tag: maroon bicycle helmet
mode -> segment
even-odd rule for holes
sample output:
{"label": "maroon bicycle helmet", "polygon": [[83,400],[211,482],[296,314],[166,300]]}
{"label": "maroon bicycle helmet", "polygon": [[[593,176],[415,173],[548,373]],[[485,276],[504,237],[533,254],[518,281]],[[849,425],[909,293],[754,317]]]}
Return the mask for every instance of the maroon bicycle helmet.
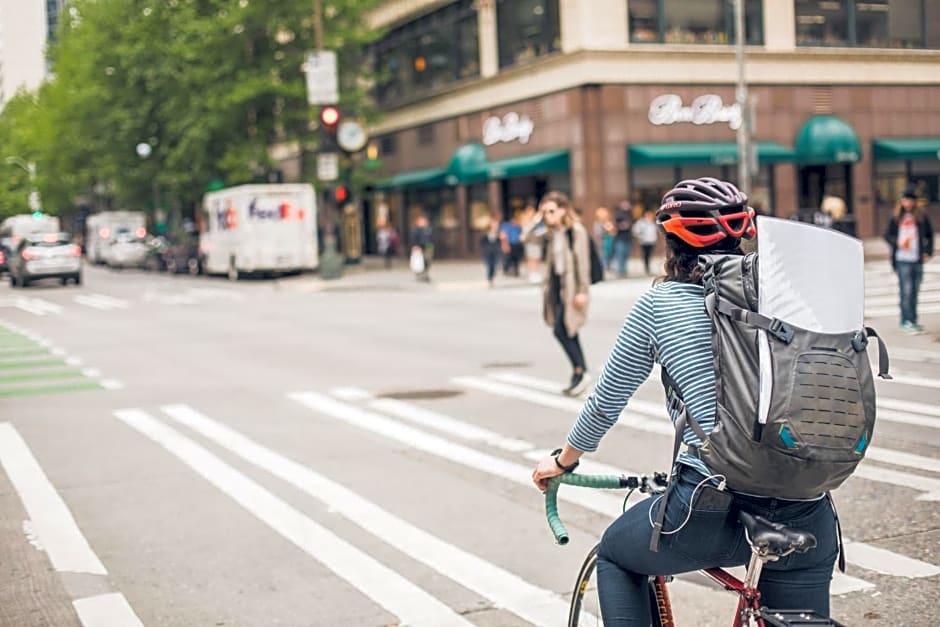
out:
{"label": "maroon bicycle helmet", "polygon": [[748,197],[731,183],[708,177],[681,181],[663,197],[662,204],[656,215],[657,224],[667,237],[675,238],[692,248],[701,249],[735,249],[742,238],[749,239],[756,234],[755,211],[747,205]]}

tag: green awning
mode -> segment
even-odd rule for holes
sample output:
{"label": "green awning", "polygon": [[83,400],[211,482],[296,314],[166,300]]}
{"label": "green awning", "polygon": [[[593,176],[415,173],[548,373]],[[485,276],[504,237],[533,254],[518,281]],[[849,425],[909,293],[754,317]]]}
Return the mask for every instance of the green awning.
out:
{"label": "green awning", "polygon": [[490,179],[499,179],[565,172],[569,172],[569,154],[567,150],[560,150],[526,155],[494,161],[489,164],[488,173]]}
{"label": "green awning", "polygon": [[833,115],[819,115],[811,118],[801,127],[796,136],[795,147],[797,161],[806,164],[855,163],[861,159],[862,151],[858,138],[853,128],[843,120]]}
{"label": "green awning", "polygon": [[[732,142],[720,143],[679,143],[635,144],[628,146],[628,160],[631,167],[646,167],[702,164],[713,165],[730,165],[738,162],[737,144]],[[759,163],[774,163],[794,160],[794,153],[792,149],[778,143],[766,141],[756,142]]]}
{"label": "green awning", "polygon": [[435,187],[444,185],[447,172],[446,168],[431,168],[419,170],[409,171],[397,174],[379,183],[377,187],[381,189],[391,188],[414,187]]}
{"label": "green awning", "polygon": [[936,138],[886,138],[872,140],[874,160],[940,160],[940,137]]}
{"label": "green awning", "polygon": [[450,185],[466,184],[486,180],[489,162],[483,145],[478,143],[469,143],[461,146],[456,150],[450,161],[447,170],[446,183]]}

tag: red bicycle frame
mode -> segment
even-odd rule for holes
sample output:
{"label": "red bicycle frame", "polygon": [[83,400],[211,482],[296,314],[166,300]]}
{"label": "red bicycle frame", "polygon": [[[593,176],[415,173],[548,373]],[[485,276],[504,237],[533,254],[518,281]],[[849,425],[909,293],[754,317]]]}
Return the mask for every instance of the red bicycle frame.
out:
{"label": "red bicycle frame", "polygon": [[[739,596],[738,604],[732,627],[742,627],[747,624],[744,618],[748,615],[754,618],[757,627],[765,627],[764,621],[760,614],[760,593],[756,587],[747,585],[721,568],[712,568],[699,571],[726,589],[735,593]],[[652,579],[653,590],[661,627],[676,627],[668,592],[666,577],[662,576],[657,576]]]}

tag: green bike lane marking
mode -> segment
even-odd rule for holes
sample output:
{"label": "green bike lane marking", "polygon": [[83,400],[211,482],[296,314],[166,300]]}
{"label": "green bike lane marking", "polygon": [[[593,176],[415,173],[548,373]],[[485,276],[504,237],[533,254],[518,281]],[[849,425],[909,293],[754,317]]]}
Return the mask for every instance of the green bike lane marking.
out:
{"label": "green bike lane marking", "polygon": [[80,370],[74,369],[65,370],[48,371],[18,373],[10,374],[0,373],[0,385],[10,383],[29,381],[43,380],[79,378],[85,377]]}
{"label": "green bike lane marking", "polygon": [[53,385],[4,389],[0,389],[0,398],[46,394],[70,392],[95,389],[104,389],[103,386],[96,382],[88,381],[89,382],[65,383],[58,385]]}
{"label": "green bike lane marking", "polygon": [[5,361],[0,358],[0,370],[23,370],[33,368],[41,368],[53,366],[59,366],[66,365],[66,360],[59,358],[50,358],[48,359],[42,359]]}
{"label": "green bike lane marking", "polygon": [[51,353],[47,350],[43,348],[0,350],[0,360],[4,360],[8,358],[36,356],[41,355],[50,355]]}

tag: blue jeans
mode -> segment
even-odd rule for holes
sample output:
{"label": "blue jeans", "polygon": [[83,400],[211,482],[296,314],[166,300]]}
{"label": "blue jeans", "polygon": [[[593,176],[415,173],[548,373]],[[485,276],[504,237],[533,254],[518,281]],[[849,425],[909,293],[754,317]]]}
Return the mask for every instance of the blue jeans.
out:
{"label": "blue jeans", "polygon": [[613,246],[613,252],[616,263],[616,271],[619,277],[624,277],[627,275],[627,261],[632,251],[632,242],[616,239],[615,238]]}
{"label": "blue jeans", "polygon": [[923,265],[918,262],[907,262],[895,261],[895,269],[899,277],[900,294],[901,323],[918,323],[917,313],[918,295],[923,276]]}
{"label": "blue jeans", "polygon": [[[688,520],[678,533],[661,536],[658,553],[649,551],[651,532],[650,516],[655,520],[660,499],[651,498],[636,504],[618,518],[603,534],[598,554],[597,577],[603,622],[606,627],[649,626],[651,618],[647,584],[649,576],[678,574],[710,567],[729,567],[746,565],[750,558],[750,548],[744,536],[744,527],[736,521],[738,512],[743,510],[792,527],[813,533],[817,539],[817,548],[804,554],[793,554],[765,565],[759,583],[762,605],[778,609],[810,609],[829,615],[829,586],[838,549],[835,515],[828,498],[812,501],[792,501],[736,495],[729,511],[721,511],[693,508]],[[678,529],[689,514],[689,502],[695,487],[704,477],[696,470],[683,466],[667,504],[664,526],[666,532]]]}

